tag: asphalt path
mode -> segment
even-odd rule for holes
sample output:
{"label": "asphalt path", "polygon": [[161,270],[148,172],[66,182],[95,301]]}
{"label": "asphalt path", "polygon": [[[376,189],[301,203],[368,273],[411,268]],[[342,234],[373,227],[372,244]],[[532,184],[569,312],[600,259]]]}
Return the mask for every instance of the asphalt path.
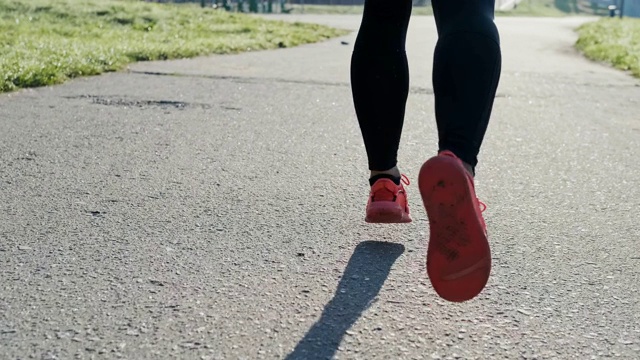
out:
{"label": "asphalt path", "polygon": [[[485,291],[473,301],[455,305],[438,298],[426,277],[425,260],[428,226],[415,181],[420,165],[437,150],[431,79],[431,58],[436,38],[433,18],[414,16],[406,43],[411,73],[411,89],[399,158],[401,169],[414,183],[407,188],[415,222],[407,225],[367,225],[363,220],[368,188],[366,158],[351,99],[348,65],[355,34],[297,48],[132,65],[128,70],[0,96],[0,358],[5,359],[425,359],[539,359],[640,358],[640,81],[624,73],[584,59],[573,48],[575,27],[589,18],[499,18],[505,63],[494,111],[480,159],[477,181],[478,196],[489,206],[485,213],[494,257],[492,276]],[[360,16],[271,16],[357,30]]]}

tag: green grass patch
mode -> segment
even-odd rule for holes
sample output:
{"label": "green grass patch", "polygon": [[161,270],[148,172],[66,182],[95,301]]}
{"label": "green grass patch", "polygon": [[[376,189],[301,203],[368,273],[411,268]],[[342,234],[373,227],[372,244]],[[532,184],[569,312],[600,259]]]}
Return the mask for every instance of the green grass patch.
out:
{"label": "green grass patch", "polygon": [[0,0],[0,93],[22,88],[59,84],[71,78],[92,75],[122,69],[126,64],[137,61],[173,59],[212,54],[224,54],[293,46],[320,41],[347,33],[346,31],[318,25],[267,20],[256,17],[213,9],[203,9],[195,5],[178,5],[147,3],[138,0]]}
{"label": "green grass patch", "polygon": [[640,77],[640,19],[630,19],[604,18],[597,21],[584,24],[577,29],[579,36],[575,46],[588,57],[593,60],[607,63],[621,70],[630,71],[635,77]]}

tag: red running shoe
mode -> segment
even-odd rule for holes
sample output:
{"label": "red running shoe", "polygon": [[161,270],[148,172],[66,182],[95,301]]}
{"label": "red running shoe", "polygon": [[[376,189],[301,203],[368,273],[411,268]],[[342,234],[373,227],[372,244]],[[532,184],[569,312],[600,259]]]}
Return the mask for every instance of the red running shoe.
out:
{"label": "red running shoe", "polygon": [[476,196],[473,178],[464,167],[461,160],[449,151],[443,151],[423,164],[418,177],[419,187],[430,225],[430,233],[427,257],[427,270],[431,283],[438,295],[449,301],[460,302],[472,299],[482,291],[489,278],[491,266],[491,256],[485,221],[481,214],[486,207]]}
{"label": "red running shoe", "polygon": [[403,184],[410,185],[409,179],[403,174],[399,185],[397,185],[390,179],[383,178],[376,181],[371,188],[369,199],[367,204],[365,221],[368,223],[409,223],[412,221],[409,210],[407,199],[406,191]]}

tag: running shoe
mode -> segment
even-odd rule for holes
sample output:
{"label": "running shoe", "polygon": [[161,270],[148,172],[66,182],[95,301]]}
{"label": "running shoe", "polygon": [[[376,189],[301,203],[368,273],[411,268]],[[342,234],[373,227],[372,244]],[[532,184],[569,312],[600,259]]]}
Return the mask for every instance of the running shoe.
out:
{"label": "running shoe", "polygon": [[473,176],[464,168],[461,160],[450,151],[442,151],[436,156],[426,161],[421,168],[418,180],[419,188],[428,217],[430,231],[427,255],[427,272],[435,291],[444,299],[454,302],[463,302],[474,298],[483,290],[489,278],[491,267],[491,256],[486,227],[482,214],[486,207],[476,196]]}

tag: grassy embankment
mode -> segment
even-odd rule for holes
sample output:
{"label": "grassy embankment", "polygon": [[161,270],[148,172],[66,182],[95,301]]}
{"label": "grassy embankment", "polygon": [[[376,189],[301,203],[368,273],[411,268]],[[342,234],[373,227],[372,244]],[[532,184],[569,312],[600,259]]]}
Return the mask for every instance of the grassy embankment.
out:
{"label": "grassy embankment", "polygon": [[246,15],[211,9],[203,9],[195,5],[175,5],[148,3],[137,0],[0,0],[0,92],[7,92],[22,88],[59,84],[71,78],[98,74],[121,69],[131,62],[191,57],[210,54],[221,54],[292,46],[320,41],[346,33],[340,30],[318,25],[269,21]]}
{"label": "grassy embankment", "polygon": [[578,28],[579,38],[575,46],[587,57],[593,60],[607,63],[621,70],[629,71],[635,76],[640,78],[640,19],[627,19],[605,18],[598,21],[585,24]]}

